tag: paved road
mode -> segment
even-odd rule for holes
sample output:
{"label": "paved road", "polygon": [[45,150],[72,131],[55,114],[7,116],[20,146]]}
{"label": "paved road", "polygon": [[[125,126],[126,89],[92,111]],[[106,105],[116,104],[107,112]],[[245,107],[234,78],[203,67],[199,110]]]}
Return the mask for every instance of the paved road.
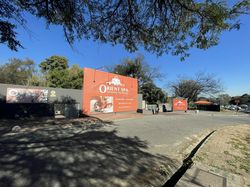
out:
{"label": "paved road", "polygon": [[191,136],[199,133],[204,132],[208,129],[214,129],[222,127],[227,125],[250,124],[250,115],[232,115],[217,113],[205,112],[197,114],[180,114],[154,115],[149,115],[142,118],[136,119],[130,119],[118,121],[115,122],[117,131],[120,136],[128,137],[132,137],[136,136],[143,140],[148,142],[150,151],[157,153],[164,154],[169,154],[168,151],[175,147],[185,140]]}
{"label": "paved road", "polygon": [[[0,186],[50,186],[54,187],[59,186],[85,186],[90,187],[131,186],[135,187],[146,186],[161,186],[165,181],[167,177],[160,174],[159,169],[163,167],[162,171],[167,175],[176,170],[179,166],[169,153],[171,147],[178,147],[176,145],[187,137],[201,132],[206,129],[221,127],[227,125],[250,124],[250,116],[212,115],[208,113],[190,114],[179,114],[169,113],[165,115],[147,115],[142,118],[118,121],[113,125],[104,126],[106,128],[117,129],[118,133],[111,131],[106,131],[102,129],[102,124],[89,122],[70,123],[62,120],[51,121],[54,123],[33,120],[22,126],[22,129],[18,132],[4,132],[0,137]],[[14,125],[14,122],[4,120],[1,126]],[[141,140],[147,141],[149,145],[149,150],[145,149],[146,145]],[[165,155],[155,155],[154,153],[167,154]],[[17,124],[23,124],[23,121],[18,121]],[[90,126],[94,130],[89,130]],[[140,138],[133,138],[136,136]]]}

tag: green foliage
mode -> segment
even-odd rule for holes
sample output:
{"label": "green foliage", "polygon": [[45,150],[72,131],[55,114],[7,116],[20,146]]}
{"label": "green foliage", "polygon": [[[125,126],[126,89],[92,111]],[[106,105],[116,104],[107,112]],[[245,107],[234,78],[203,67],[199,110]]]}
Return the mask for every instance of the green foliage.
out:
{"label": "green foliage", "polygon": [[40,67],[42,72],[46,74],[47,73],[49,73],[53,71],[63,71],[67,69],[68,67],[68,59],[64,57],[60,56],[52,56],[48,58],[44,61],[40,63],[39,67]]}
{"label": "green foliage", "polygon": [[248,94],[243,94],[240,98],[240,103],[238,104],[249,104],[250,102],[250,95]]}
{"label": "green foliage", "polygon": [[43,73],[46,80],[46,86],[53,87],[63,88],[80,89],[82,88],[83,80],[83,70],[77,65],[73,65],[70,69],[68,66],[68,61],[65,57],[59,56],[51,56],[44,61],[40,63],[39,67],[41,68],[41,72]]}
{"label": "green foliage", "polygon": [[246,94],[241,95],[243,96],[238,96],[232,97],[229,103],[232,104],[236,105],[236,103],[237,105],[236,100],[239,100],[239,104],[238,102],[239,105],[244,104],[250,104],[250,95],[246,93]]}
{"label": "green foliage", "polygon": [[154,81],[154,80],[162,78],[164,76],[159,72],[158,68],[154,68],[149,66],[144,60],[144,58],[141,54],[134,59],[126,59],[120,64],[118,64],[110,70],[111,72],[126,76],[127,76],[139,79],[138,80],[139,90],[143,84]]}
{"label": "green foliage", "polygon": [[[55,70],[45,75],[46,82],[46,86],[50,87],[59,88],[78,89],[82,89],[83,79],[83,73],[82,69],[78,68],[76,72],[75,69],[73,72],[72,68],[61,71]],[[40,83],[42,83],[41,81]]]}
{"label": "green foliage", "polygon": [[67,70],[68,66],[68,61],[65,57],[57,56],[51,56],[44,61],[40,63],[39,67],[41,68],[41,72],[42,72],[46,80],[46,86],[51,87],[53,87],[66,88],[64,87],[68,84],[67,81],[68,74]]}
{"label": "green foliage", "polygon": [[188,105],[188,109],[191,110],[197,109],[197,105],[193,102],[189,102]]}
{"label": "green foliage", "polygon": [[1,83],[10,84],[27,85],[28,83],[28,81],[32,76],[35,70],[35,65],[33,61],[29,59],[24,60],[16,59],[18,58],[13,58],[8,61],[10,62],[5,64],[1,66],[0,67],[0,81]]}
{"label": "green foliage", "polygon": [[61,88],[67,88],[68,82],[67,84],[68,72],[65,70],[54,70],[52,71],[51,71],[47,74],[45,75],[46,81],[46,83],[48,87]]}
{"label": "green foliage", "polygon": [[65,88],[80,89],[82,88],[83,80],[83,70],[77,65],[73,65],[70,69],[68,66],[68,61],[65,57],[59,56],[51,56],[44,61],[40,63],[39,67],[41,68],[41,72],[43,73],[46,80],[46,86],[51,87]]}
{"label": "green foliage", "polygon": [[28,81],[27,85],[30,86],[43,86],[43,87],[47,86],[46,81],[43,75],[33,74],[28,80]]}
{"label": "green foliage", "polygon": [[44,61],[40,63],[39,68],[40,66],[41,73],[37,73],[35,69],[35,64],[32,60],[28,59],[24,60],[16,59],[14,58],[9,60],[10,62],[0,66],[0,83],[22,85],[52,87],[65,88],[78,89],[82,89],[83,79],[83,70],[79,66],[74,64],[69,69],[68,65],[68,61],[65,57],[57,56],[51,56]]}
{"label": "green foliage", "polygon": [[61,71],[55,70],[48,74],[47,79],[48,83],[47,81],[49,87],[69,88],[74,89],[82,89],[83,79],[83,71],[79,66],[74,64],[71,68],[67,68],[66,70]]}
{"label": "green foliage", "polygon": [[26,1],[22,0],[12,1],[0,0],[0,29],[3,23],[8,25],[8,33],[4,28],[0,33],[1,43],[7,43],[11,49],[15,50],[21,44],[16,40],[15,25],[14,20],[18,20],[18,23],[24,24],[23,11],[27,11],[33,15],[46,20],[48,25],[53,24],[62,26],[67,40],[71,44],[77,39],[83,38],[97,40],[105,43],[108,42],[114,45],[119,44],[123,44],[128,51],[135,51],[142,46],[146,50],[160,55],[164,53],[171,53],[174,55],[181,55],[182,61],[188,54],[189,48],[194,47],[205,49],[218,44],[220,35],[224,30],[239,29],[240,25],[237,19],[240,15],[249,13],[249,8],[250,4],[249,0],[237,0],[229,5],[223,0],[196,1],[192,0],[187,0],[165,1],[159,0],[155,1],[141,0],[137,1],[109,0],[91,0],[87,1],[75,0],[55,0],[51,1],[45,0],[32,0]]}
{"label": "green foliage", "polygon": [[154,84],[154,80],[159,79],[162,77],[162,76],[158,69],[150,67],[144,60],[143,56],[139,56],[134,59],[125,59],[122,63],[117,65],[111,69],[111,72],[130,77],[137,78],[138,80],[139,93],[143,94],[143,99],[152,104],[159,102],[166,102],[166,94],[159,88]]}
{"label": "green foliage", "polygon": [[113,70],[114,73],[118,73],[118,74],[127,76],[135,78],[139,79],[138,80],[139,85],[143,84],[143,83],[148,81],[149,77],[146,74],[146,64],[142,64],[142,59],[140,58],[136,58],[135,60],[125,59],[123,63],[121,64],[116,65]]}
{"label": "green foliage", "polygon": [[[12,50],[17,51],[18,48],[23,46],[21,44],[17,39],[16,40],[17,34],[15,31],[16,26],[15,23],[17,23],[20,25],[24,25],[24,20],[22,17],[20,8],[12,1],[0,0],[0,44],[5,44]],[[17,21],[14,23],[10,23],[14,20]]]}
{"label": "green foliage", "polygon": [[143,99],[149,104],[161,103],[165,103],[167,101],[167,97],[165,93],[163,92],[161,88],[157,87],[153,82],[150,82],[143,84],[141,88],[141,92],[143,95]]}
{"label": "green foliage", "polygon": [[67,87],[70,88],[78,89],[82,89],[83,81],[83,71],[78,65],[74,64],[71,68],[67,70],[68,72],[68,82],[67,80],[68,84]]}

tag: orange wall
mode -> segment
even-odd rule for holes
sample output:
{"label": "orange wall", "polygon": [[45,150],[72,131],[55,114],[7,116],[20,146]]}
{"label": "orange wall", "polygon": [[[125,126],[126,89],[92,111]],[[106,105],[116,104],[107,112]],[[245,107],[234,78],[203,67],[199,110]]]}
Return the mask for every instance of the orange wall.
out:
{"label": "orange wall", "polygon": [[176,98],[174,99],[173,100],[173,111],[186,111],[188,108],[187,99],[180,99]]}
{"label": "orange wall", "polygon": [[137,104],[138,84],[137,79],[132,78],[116,74],[104,72],[88,68],[84,68],[84,72],[83,95],[83,112],[88,114],[91,113],[97,113],[101,112],[105,113],[112,112],[133,111],[137,111]]}

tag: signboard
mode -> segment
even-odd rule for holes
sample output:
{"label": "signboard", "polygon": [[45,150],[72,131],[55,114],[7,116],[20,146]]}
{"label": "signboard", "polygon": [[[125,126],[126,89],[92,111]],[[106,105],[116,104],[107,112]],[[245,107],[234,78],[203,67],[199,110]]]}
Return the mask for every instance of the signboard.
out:
{"label": "signboard", "polygon": [[16,88],[7,88],[6,101],[8,103],[47,103],[48,101],[48,90],[46,89],[34,89]]}
{"label": "signboard", "polygon": [[187,111],[188,107],[187,99],[182,99],[174,98],[173,101],[173,111]]}
{"label": "signboard", "polygon": [[88,68],[84,68],[84,74],[83,97],[83,112],[88,114],[89,113],[100,113],[98,112],[105,113],[113,112],[132,111],[136,111],[138,103],[137,101],[138,87],[137,79],[132,78],[116,74],[104,72]]}

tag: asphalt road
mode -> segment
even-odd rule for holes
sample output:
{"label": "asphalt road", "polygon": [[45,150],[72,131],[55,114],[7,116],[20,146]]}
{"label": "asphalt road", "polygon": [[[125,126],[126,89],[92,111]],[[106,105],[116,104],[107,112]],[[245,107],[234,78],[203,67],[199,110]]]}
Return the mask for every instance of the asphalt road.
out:
{"label": "asphalt road", "polygon": [[190,114],[174,114],[158,115],[148,115],[141,118],[115,121],[116,126],[110,128],[114,128],[118,131],[118,135],[125,137],[138,137],[139,139],[147,142],[149,146],[150,151],[153,152],[163,154],[170,154],[169,152],[173,150],[176,146],[189,139],[189,137],[203,132],[207,132],[211,129],[216,129],[225,126],[231,125],[248,124],[250,125],[250,115],[241,115],[205,112],[197,114],[192,113]]}
{"label": "asphalt road", "polygon": [[[64,186],[83,186],[90,187],[131,186],[135,187],[146,186],[160,186],[166,182],[166,175],[170,175],[178,169],[181,164],[179,154],[175,155],[175,148],[182,142],[192,135],[205,131],[206,129],[217,128],[227,125],[250,124],[250,116],[222,115],[219,113],[213,114],[203,112],[198,114],[183,114],[168,113],[164,115],[144,115],[144,117],[117,121],[112,124],[103,124],[100,122],[88,122],[60,120],[50,121],[28,120],[26,125],[22,120],[15,122],[21,125],[21,130],[16,132],[10,131],[10,127],[6,131],[2,131],[0,138],[0,186],[12,186],[16,187],[33,186],[49,186],[53,187]],[[3,120],[0,126],[5,127],[16,125],[11,121]],[[164,171],[164,176],[158,171]]]}

